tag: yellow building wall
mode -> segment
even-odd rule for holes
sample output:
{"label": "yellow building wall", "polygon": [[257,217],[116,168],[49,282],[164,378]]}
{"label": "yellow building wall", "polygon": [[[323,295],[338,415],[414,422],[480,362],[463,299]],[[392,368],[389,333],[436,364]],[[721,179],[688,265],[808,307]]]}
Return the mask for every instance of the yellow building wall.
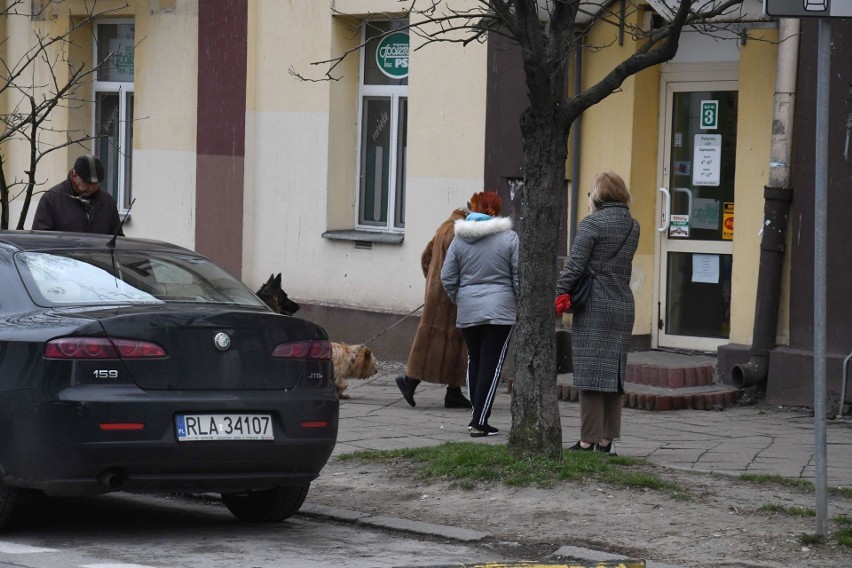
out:
{"label": "yellow building wall", "polygon": [[[6,33],[3,37],[4,59],[10,65],[17,65],[26,54],[33,54],[37,35],[43,38],[57,38],[69,33],[67,42],[56,42],[47,49],[48,56],[53,63],[48,67],[41,57],[16,79],[15,83],[26,89],[35,84],[42,87],[27,91],[38,100],[65,86],[70,76],[69,60],[78,68],[81,64],[91,68],[92,51],[91,24],[80,25],[87,17],[107,13],[126,15],[132,12],[132,8],[122,8],[126,3],[118,0],[107,0],[94,4],[80,0],[68,0],[61,3],[33,2],[33,9],[40,9],[36,17],[11,15],[4,18]],[[86,101],[91,99],[90,76],[84,76],[79,81],[74,103],[65,102],[54,108],[39,130],[39,141],[42,149],[62,146],[69,136],[78,137],[91,132],[91,120],[85,120],[80,117],[91,116],[91,110]],[[40,193],[65,179],[77,156],[89,150],[86,145],[75,145],[60,148],[45,155],[38,163],[32,200],[23,228],[30,229]],[[4,171],[9,184],[25,181],[30,164],[28,143],[19,138],[4,143],[3,151]],[[22,184],[11,188],[16,196],[10,204],[10,228],[16,229],[23,205]],[[1,102],[0,112],[12,112],[22,104],[22,95],[9,89]],[[26,3],[18,7],[18,12],[25,13],[29,7]],[[23,101],[23,108],[28,109],[30,103]],[[74,25],[81,26],[76,32],[71,29]]]}
{"label": "yellow building wall", "polygon": [[194,249],[195,239],[195,211],[198,68],[198,0],[162,0],[156,1],[136,0],[135,5],[135,35],[136,41],[134,86],[136,91],[134,117],[133,195],[137,198],[125,230],[127,236],[162,239]]}
{"label": "yellow building wall", "polygon": [[[423,40],[411,33],[406,178],[406,225],[403,243],[359,247],[352,241],[321,238],[327,230],[351,230],[356,226],[359,86],[359,23],[366,14],[398,14],[400,3],[369,0],[332,0],[290,3],[273,0],[249,1],[249,57],[247,95],[246,166],[243,276],[254,287],[288,266],[299,266],[299,274],[310,274],[311,278],[282,276],[289,296],[301,301],[403,311],[409,311],[423,301],[419,255],[437,227],[455,207],[463,205],[472,192],[482,190],[485,116],[486,48],[483,44],[434,43],[417,50]],[[315,64],[338,58],[352,50],[331,72],[332,80],[322,80],[329,64]],[[386,285],[392,275],[395,286]],[[476,0],[465,0],[472,7]]]}
{"label": "yellow building wall", "polygon": [[[631,211],[642,227],[642,237],[634,260],[631,284],[636,300],[636,321],[633,334],[650,334],[655,320],[655,311],[652,302],[654,288],[657,284],[655,275],[657,178],[660,99],[660,67],[652,67],[626,80],[620,90],[586,112],[582,119],[581,175],[579,181],[580,206],[578,220],[587,214],[586,196],[593,176],[601,170],[611,169],[623,176],[632,192]],[[772,119],[772,95],[774,88],[777,31],[773,29],[757,29],[747,32],[752,40],[741,45],[739,67],[739,115],[737,150],[734,256],[731,316],[731,342],[750,344],[753,325],[763,205],[763,187],[767,183]],[[626,35],[623,47],[618,45],[618,29],[610,25],[597,25],[590,37],[588,45],[608,45],[605,49],[586,55],[583,68],[583,87],[588,88],[632,53],[635,46]]]}
{"label": "yellow building wall", "polygon": [[[636,301],[636,316],[633,334],[646,335],[651,333],[652,317],[652,303],[655,236],[654,231],[654,217],[656,194],[657,145],[659,112],[659,69],[655,67],[628,78],[618,90],[583,114],[581,122],[582,133],[581,138],[578,221],[588,214],[587,197],[592,179],[602,170],[612,170],[622,176],[630,189],[632,197],[631,212],[641,226],[640,243],[634,258],[631,285]],[[623,45],[619,45],[618,27],[605,23],[596,25],[586,43],[590,46],[608,46],[599,50],[587,50],[584,56],[582,85],[584,89],[591,87],[636,50],[636,43],[625,33]],[[634,23],[638,25],[642,13],[634,13]]]}
{"label": "yellow building wall", "polygon": [[[772,128],[773,97],[776,75],[777,29],[756,29],[748,31],[748,39],[741,47],[739,79],[739,104],[737,134],[737,161],[735,179],[735,199],[733,273],[731,308],[731,343],[751,344],[752,340],[760,249],[760,232],[762,227],[764,202],[763,191],[769,180],[769,169]],[[779,334],[788,333],[779,326]]]}
{"label": "yellow building wall", "polygon": [[[75,66],[90,70],[94,62],[92,17],[102,20],[133,18],[135,25],[134,89],[136,93],[134,109],[133,194],[137,200],[123,231],[129,236],[157,238],[192,247],[194,240],[195,141],[196,137],[195,116],[197,84],[197,0],[103,0],[96,3],[82,0],[68,0],[47,5],[44,13],[24,26],[18,24],[10,27],[8,55],[21,54],[33,45],[34,33],[56,37],[77,26],[68,43],[61,43],[53,53],[61,63],[53,67],[60,85],[69,78],[68,60]],[[61,105],[53,110],[46,126],[56,132],[42,131],[42,143],[58,146],[65,141],[66,131],[92,134],[93,92],[88,75],[81,82],[76,105]],[[92,150],[91,141],[56,150],[38,164],[38,193],[63,180],[78,155]],[[9,172],[19,178],[27,163],[25,143],[15,143],[3,149]],[[49,67],[39,64],[33,83],[50,85]],[[24,227],[29,229],[37,204],[36,192]],[[13,206],[14,227],[22,199]]]}

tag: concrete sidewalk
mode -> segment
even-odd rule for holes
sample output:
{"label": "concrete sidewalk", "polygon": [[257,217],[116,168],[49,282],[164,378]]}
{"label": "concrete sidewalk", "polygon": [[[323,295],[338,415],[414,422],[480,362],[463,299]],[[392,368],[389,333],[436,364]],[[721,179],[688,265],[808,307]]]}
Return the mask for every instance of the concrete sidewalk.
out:
{"label": "concrete sidewalk", "polygon": [[[615,444],[618,454],[645,458],[658,465],[702,472],[772,474],[795,479],[814,480],[814,420],[811,414],[800,409],[737,406],[720,411],[685,410],[657,412],[624,408],[622,439]],[[417,406],[413,409],[403,399],[393,379],[404,371],[404,363],[381,362],[379,374],[366,380],[350,380],[347,392],[351,398],[341,401],[339,434],[335,454],[367,449],[391,449],[436,445],[448,441],[471,441],[467,429],[470,414],[465,410],[445,409],[443,405],[444,386],[421,383],[415,394]],[[852,487],[852,420],[829,420],[827,426],[828,486],[833,487]],[[477,439],[478,443],[506,444],[511,423],[510,397],[504,384],[500,386],[489,423],[501,430],[499,436]],[[563,444],[567,447],[576,442],[579,431],[579,404],[560,400],[559,404],[563,433]]]}

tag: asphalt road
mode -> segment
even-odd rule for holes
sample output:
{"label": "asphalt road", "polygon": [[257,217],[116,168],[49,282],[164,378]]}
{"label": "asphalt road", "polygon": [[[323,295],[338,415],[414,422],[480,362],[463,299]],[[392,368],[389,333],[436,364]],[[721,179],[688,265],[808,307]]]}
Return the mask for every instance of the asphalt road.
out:
{"label": "asphalt road", "polygon": [[476,544],[468,544],[322,520],[298,515],[283,523],[265,524],[239,523],[219,502],[162,496],[136,495],[118,493],[100,497],[67,499],[49,499],[21,506],[11,527],[0,534],[0,566],[20,568],[162,568],[191,567],[195,568],[234,567],[261,568],[282,567],[315,568],[333,566],[364,568],[432,566],[450,564],[512,560],[499,552]]}

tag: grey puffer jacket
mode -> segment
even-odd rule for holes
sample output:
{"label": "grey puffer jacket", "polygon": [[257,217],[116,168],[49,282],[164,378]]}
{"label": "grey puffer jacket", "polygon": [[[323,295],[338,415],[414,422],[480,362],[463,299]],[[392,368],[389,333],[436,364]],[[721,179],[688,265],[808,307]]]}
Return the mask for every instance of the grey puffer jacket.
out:
{"label": "grey puffer jacket", "polygon": [[517,234],[512,230],[511,218],[496,217],[479,221],[459,220],[455,222],[455,236],[449,248],[441,273],[441,281],[450,298],[457,306],[457,327],[463,328],[486,324],[497,325],[512,325],[516,324],[517,302],[519,290],[519,243]]}

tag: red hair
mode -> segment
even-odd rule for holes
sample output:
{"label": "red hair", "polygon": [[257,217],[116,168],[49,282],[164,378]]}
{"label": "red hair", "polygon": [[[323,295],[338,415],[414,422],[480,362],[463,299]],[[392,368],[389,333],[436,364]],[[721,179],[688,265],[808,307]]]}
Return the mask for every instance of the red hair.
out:
{"label": "red hair", "polygon": [[470,200],[470,210],[473,212],[483,213],[492,216],[496,216],[500,215],[502,205],[502,201],[496,192],[485,191],[485,192],[474,193]]}

